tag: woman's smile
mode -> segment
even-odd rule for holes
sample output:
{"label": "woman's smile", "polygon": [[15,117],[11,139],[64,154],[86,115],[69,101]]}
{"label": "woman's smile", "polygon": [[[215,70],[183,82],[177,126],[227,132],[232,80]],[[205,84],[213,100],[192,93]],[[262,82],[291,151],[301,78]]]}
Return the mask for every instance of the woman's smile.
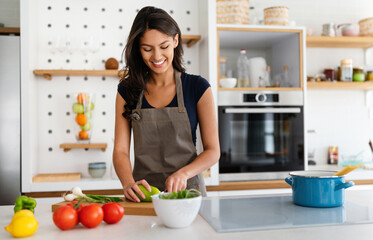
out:
{"label": "woman's smile", "polygon": [[153,65],[158,68],[162,67],[166,61],[166,59],[163,59],[163,60],[156,62],[152,61]]}

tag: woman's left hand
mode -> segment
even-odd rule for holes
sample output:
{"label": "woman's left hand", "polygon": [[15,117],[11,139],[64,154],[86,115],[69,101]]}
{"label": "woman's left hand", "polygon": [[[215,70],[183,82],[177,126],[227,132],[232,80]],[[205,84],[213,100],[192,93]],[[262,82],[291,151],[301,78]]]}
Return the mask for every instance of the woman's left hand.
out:
{"label": "woman's left hand", "polygon": [[165,191],[170,192],[177,192],[186,189],[187,185],[187,181],[188,179],[186,175],[186,174],[183,173],[178,171],[171,175],[166,179],[165,186],[166,187]]}

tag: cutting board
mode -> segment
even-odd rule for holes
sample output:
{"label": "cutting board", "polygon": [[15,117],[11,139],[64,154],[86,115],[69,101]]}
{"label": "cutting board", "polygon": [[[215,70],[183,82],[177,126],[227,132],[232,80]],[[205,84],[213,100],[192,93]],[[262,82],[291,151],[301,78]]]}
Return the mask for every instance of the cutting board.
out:
{"label": "cutting board", "polygon": [[51,182],[70,181],[80,181],[81,177],[81,173],[53,173],[49,174],[38,174],[33,177],[32,181],[35,182]]}
{"label": "cutting board", "polygon": [[[126,216],[127,215],[139,215],[156,216],[156,214],[154,210],[152,202],[143,202],[137,203],[126,200],[117,203],[121,204],[124,207]],[[52,212],[53,212],[59,207],[68,204],[69,202],[64,201],[52,205]],[[100,206],[104,205],[99,203]]]}

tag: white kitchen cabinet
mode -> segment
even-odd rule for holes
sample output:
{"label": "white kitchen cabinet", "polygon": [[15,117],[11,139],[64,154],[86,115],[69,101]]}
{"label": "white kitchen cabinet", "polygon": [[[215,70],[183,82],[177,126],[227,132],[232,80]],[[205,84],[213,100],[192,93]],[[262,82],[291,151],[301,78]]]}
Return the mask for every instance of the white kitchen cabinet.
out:
{"label": "white kitchen cabinet", "polygon": [[[279,77],[283,71],[284,66],[288,66],[289,80],[292,86],[284,86],[276,87],[271,83],[264,88],[257,87],[253,82],[256,79],[249,79],[252,85],[247,88],[238,87],[232,88],[218,88],[222,90],[258,91],[262,90],[271,91],[281,91],[298,90],[302,91],[304,87],[305,73],[304,61],[305,57],[305,41],[304,28],[300,27],[293,27],[271,26],[267,25],[263,26],[245,25],[217,25],[217,45],[218,59],[221,57],[227,57],[227,69],[233,70],[233,77],[237,77],[237,60],[241,49],[245,49],[248,59],[252,58],[261,57],[265,59],[267,66],[270,66],[272,83],[276,76]],[[218,65],[218,73],[220,72],[219,65],[219,61],[217,61]]]}

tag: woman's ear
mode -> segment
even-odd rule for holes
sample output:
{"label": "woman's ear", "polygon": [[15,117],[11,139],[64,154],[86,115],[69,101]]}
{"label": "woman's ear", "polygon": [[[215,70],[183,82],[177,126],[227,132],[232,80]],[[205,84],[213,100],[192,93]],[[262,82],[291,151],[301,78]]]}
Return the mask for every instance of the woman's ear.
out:
{"label": "woman's ear", "polygon": [[174,47],[176,48],[178,46],[179,42],[179,36],[177,33],[174,38]]}

